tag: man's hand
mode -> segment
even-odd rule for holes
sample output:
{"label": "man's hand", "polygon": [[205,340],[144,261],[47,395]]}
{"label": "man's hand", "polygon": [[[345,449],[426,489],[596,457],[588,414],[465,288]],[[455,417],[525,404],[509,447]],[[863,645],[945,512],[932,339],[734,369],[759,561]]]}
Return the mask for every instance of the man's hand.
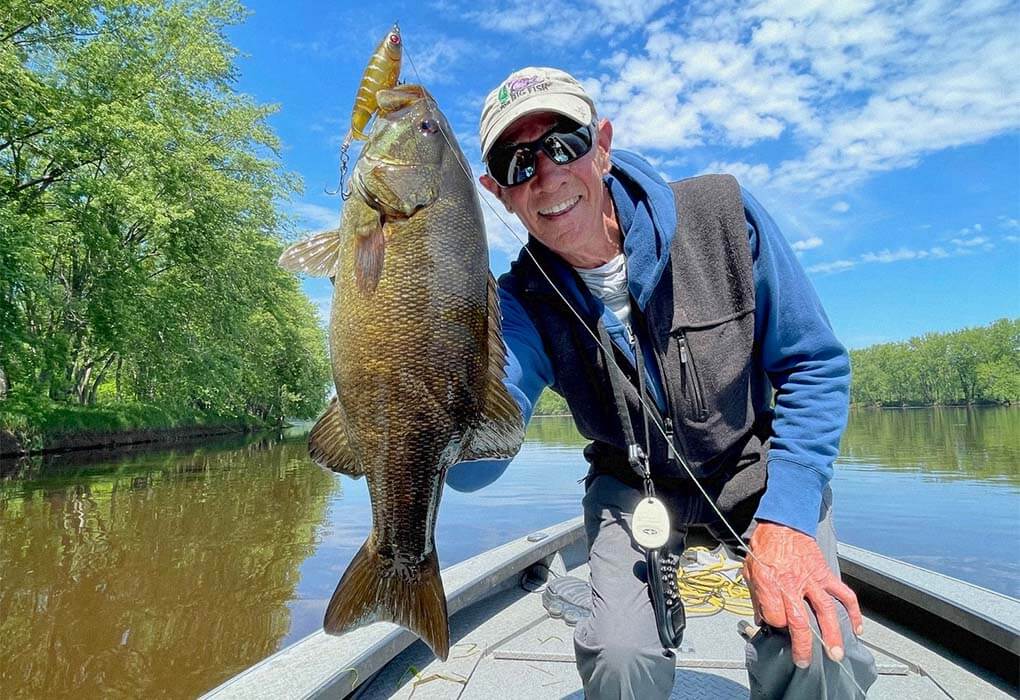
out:
{"label": "man's hand", "polygon": [[767,522],[758,522],[750,541],[751,554],[745,559],[743,573],[750,590],[757,620],[776,628],[788,628],[791,639],[793,663],[803,669],[809,665],[812,653],[812,634],[804,604],[805,599],[815,613],[828,657],[836,661],[842,660],[844,652],[834,597],[846,607],[855,633],[859,635],[863,630],[863,622],[856,595],[829,568],[817,543],[812,537],[786,526]]}

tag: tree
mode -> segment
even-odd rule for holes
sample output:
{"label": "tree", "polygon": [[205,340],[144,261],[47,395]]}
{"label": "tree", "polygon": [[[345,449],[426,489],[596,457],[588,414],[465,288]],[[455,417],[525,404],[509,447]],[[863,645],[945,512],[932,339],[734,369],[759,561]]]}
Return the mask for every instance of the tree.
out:
{"label": "tree", "polygon": [[[325,342],[314,315],[292,277],[276,269],[279,231],[285,228],[275,205],[300,189],[297,178],[280,170],[277,140],[265,120],[275,110],[233,90],[235,49],[226,41],[225,28],[242,20],[245,11],[234,0],[112,0],[37,2],[17,0],[0,12],[0,370],[14,388],[64,401],[92,405],[103,392],[121,400],[133,399],[212,411],[244,411],[250,405],[275,418],[290,405],[312,413],[324,396]],[[263,349],[275,360],[255,360]]]}

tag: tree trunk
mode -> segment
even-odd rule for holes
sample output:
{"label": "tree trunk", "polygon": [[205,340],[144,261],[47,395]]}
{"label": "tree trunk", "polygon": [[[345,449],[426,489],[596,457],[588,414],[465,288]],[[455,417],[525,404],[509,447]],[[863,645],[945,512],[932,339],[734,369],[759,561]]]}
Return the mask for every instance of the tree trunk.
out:
{"label": "tree trunk", "polygon": [[123,358],[118,356],[116,371],[115,369],[115,397],[118,402],[122,400],[122,372]]}
{"label": "tree trunk", "polygon": [[9,387],[9,386],[4,368],[0,365],[0,400],[6,399]]}
{"label": "tree trunk", "polygon": [[102,384],[111,365],[116,358],[116,354],[111,354],[105,361],[101,369],[96,373],[94,379],[87,386],[84,404],[88,405],[94,405],[98,388]]}

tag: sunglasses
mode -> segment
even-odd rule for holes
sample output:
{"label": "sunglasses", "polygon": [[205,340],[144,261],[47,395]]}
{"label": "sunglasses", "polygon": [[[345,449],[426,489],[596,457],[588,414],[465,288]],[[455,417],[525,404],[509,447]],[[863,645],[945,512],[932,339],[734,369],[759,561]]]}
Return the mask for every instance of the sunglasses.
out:
{"label": "sunglasses", "polygon": [[531,142],[503,144],[499,144],[493,147],[486,160],[487,171],[492,178],[503,187],[511,187],[522,184],[535,176],[537,169],[537,159],[539,151],[543,152],[552,162],[558,165],[568,164],[586,155],[591,149],[594,139],[594,126],[590,124],[580,125],[571,120],[562,119],[541,137]]}

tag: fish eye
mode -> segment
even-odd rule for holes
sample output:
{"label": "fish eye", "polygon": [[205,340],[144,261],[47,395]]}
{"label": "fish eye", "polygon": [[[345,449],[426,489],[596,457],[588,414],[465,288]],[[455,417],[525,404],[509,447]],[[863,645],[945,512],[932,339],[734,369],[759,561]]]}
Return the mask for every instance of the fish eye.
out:
{"label": "fish eye", "polygon": [[419,126],[421,132],[425,134],[433,134],[439,132],[439,127],[436,121],[431,119],[423,119]]}

